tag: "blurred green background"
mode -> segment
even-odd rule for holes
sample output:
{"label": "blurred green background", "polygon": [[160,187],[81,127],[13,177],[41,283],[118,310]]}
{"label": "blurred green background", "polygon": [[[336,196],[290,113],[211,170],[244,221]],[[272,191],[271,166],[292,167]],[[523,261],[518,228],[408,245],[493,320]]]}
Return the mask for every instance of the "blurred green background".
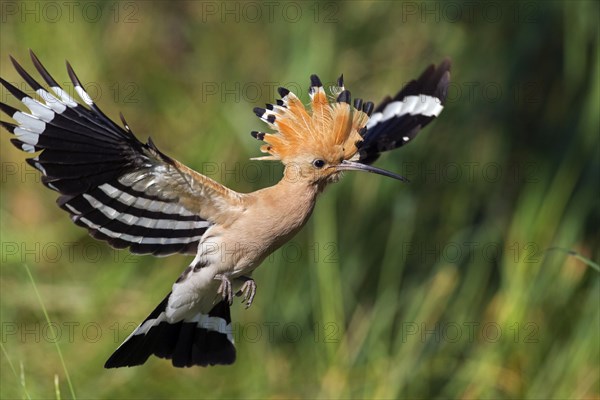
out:
{"label": "blurred green background", "polygon": [[[252,108],[276,99],[276,86],[288,86],[306,100],[310,74],[316,73],[329,84],[342,72],[351,94],[377,102],[447,55],[453,59],[452,81],[446,110],[411,145],[382,157],[377,165],[406,175],[413,183],[406,185],[374,175],[350,174],[324,192],[307,227],[255,272],[259,292],[252,308],[232,307],[239,361],[228,367],[174,369],[168,361],[152,358],[142,367],[104,371],[102,365],[115,348],[162,299],[190,258],[176,255],[168,258],[137,257],[93,240],[53,204],[57,194],[41,186],[39,176],[8,141],[9,133],[0,134],[1,307],[2,343],[0,394],[1,398],[56,398],[55,374],[61,399],[72,397],[54,342],[58,340],[77,398],[600,398],[600,279],[590,264],[559,249],[568,249],[596,262],[600,259],[599,160],[598,2],[589,2],[289,2],[1,2],[0,76],[26,89],[7,58],[10,53],[32,72],[27,49],[32,48],[58,81],[72,92],[63,61],[68,58],[100,107],[115,120],[121,110],[140,139],[151,135],[162,151],[238,191],[252,191],[275,183],[282,173],[279,165],[248,160],[261,154],[249,131],[266,127],[253,115]],[[28,264],[54,325],[48,326],[23,264]],[[19,106],[3,88],[1,101]]]}

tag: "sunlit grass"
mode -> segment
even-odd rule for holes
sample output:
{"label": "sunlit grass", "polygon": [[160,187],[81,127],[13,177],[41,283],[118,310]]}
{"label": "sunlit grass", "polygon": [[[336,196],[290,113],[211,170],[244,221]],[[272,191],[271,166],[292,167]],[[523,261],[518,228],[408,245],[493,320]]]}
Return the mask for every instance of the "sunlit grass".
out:
{"label": "sunlit grass", "polygon": [[[103,398],[599,398],[599,304],[600,299],[598,215],[599,147],[597,49],[596,3],[578,2],[569,7],[556,3],[543,8],[504,9],[504,16],[538,16],[537,22],[519,23],[507,17],[497,21],[421,21],[394,2],[340,2],[335,23],[315,23],[311,9],[303,8],[306,18],[293,24],[277,18],[273,23],[223,22],[218,17],[203,23],[201,6],[192,2],[146,3],[139,4],[139,24],[122,24],[107,20],[52,24],[12,19],[1,25],[1,77],[20,83],[7,58],[9,52],[31,70],[26,48],[32,48],[60,82],[68,81],[63,60],[68,57],[81,79],[104,90],[98,104],[113,118],[121,111],[142,141],[149,136],[168,154],[203,172],[218,167],[211,177],[243,192],[275,183],[281,167],[247,161],[260,153],[248,131],[265,128],[251,112],[277,96],[266,83],[292,83],[306,90],[311,72],[330,82],[343,72],[351,93],[377,102],[420,72],[425,65],[449,55],[453,60],[453,97],[439,119],[426,128],[411,145],[381,158],[379,166],[408,175],[408,185],[365,174],[347,174],[341,182],[325,190],[306,229],[255,271],[258,291],[255,303],[248,311],[236,304],[231,311],[237,326],[238,361],[231,367],[175,369],[167,361],[152,358],[141,368],[103,370],[105,359],[165,295],[190,258],[181,256],[161,258],[131,256],[90,238],[53,204],[56,194],[42,187],[34,170],[23,164],[24,155],[7,144],[8,133],[0,133],[1,182],[0,197],[2,359],[0,363],[0,398],[58,398],[62,397]],[[263,89],[259,95],[226,90],[251,83]],[[494,102],[485,97],[481,87],[500,88],[503,94]],[[259,179],[250,179],[240,171],[261,164]],[[134,102],[123,102],[128,83],[135,84]],[[216,82],[219,92],[209,96],[205,89]],[[4,91],[1,101],[18,106]],[[55,326],[61,337],[50,341]]]}
{"label": "sunlit grass", "polygon": [[13,374],[15,381],[19,381],[21,387],[23,391],[24,398],[31,399],[25,381],[24,367],[22,361],[20,364],[20,373],[17,373],[11,358],[2,342],[0,342],[0,348],[1,348],[7,364],[9,365],[10,369]]}
{"label": "sunlit grass", "polygon": [[[59,337],[50,318],[43,300],[38,290],[36,283],[27,264],[23,264],[33,289],[39,303],[39,307],[41,310],[48,328],[52,330],[52,337]],[[61,366],[67,381],[70,393],[73,399],[76,399],[75,392],[71,380],[70,375],[63,356],[60,346],[56,340],[54,340],[56,351],[59,357]],[[60,398],[60,392],[58,386],[58,378],[56,374],[54,379],[55,387],[55,392],[58,398]]]}

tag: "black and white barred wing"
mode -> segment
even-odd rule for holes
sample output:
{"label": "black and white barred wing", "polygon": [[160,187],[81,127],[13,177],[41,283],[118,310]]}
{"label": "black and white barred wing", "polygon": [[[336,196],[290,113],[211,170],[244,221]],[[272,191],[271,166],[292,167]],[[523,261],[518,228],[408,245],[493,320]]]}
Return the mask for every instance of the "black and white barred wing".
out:
{"label": "black and white barred wing", "polygon": [[35,80],[11,57],[16,70],[43,101],[28,95],[2,79],[3,86],[30,110],[28,114],[0,102],[1,109],[19,123],[0,122],[4,127],[17,137],[10,141],[18,148],[29,153],[42,152],[27,161],[43,174],[42,182],[48,187],[60,193],[57,203],[70,214],[76,224],[88,229],[92,236],[108,242],[116,248],[129,247],[133,253],[161,255],[176,253],[195,254],[199,240],[207,229],[239,204],[239,195],[230,190],[161,153],[150,139],[145,145],[135,137],[121,116],[125,129],[114,123],[93,103],[68,63],[68,72],[78,94],[88,107],[78,103],[58,85],[32,52],[33,64],[54,94],[47,90]]}
{"label": "black and white barred wing", "polygon": [[451,64],[450,60],[446,59],[437,66],[431,65],[424,71],[418,79],[411,81],[402,88],[394,98],[387,97],[378,106],[371,116],[366,126],[366,132],[363,136],[363,141],[359,151],[359,163],[370,164],[376,160],[382,152],[392,150],[402,146],[412,141],[419,131],[439,115],[443,109],[450,80],[450,70]]}

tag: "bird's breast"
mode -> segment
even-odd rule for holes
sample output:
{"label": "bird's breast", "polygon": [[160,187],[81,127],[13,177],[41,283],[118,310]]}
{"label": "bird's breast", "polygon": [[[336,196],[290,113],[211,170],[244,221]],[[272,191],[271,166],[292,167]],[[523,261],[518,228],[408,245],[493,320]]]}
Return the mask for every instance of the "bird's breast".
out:
{"label": "bird's breast", "polygon": [[257,267],[270,254],[288,241],[304,226],[311,214],[315,203],[315,195],[284,190],[274,191],[275,186],[265,193],[259,193],[249,203],[245,210],[229,226],[214,227],[203,243],[207,250],[214,254],[218,254],[218,259],[213,258],[213,262],[217,262],[223,265],[219,269],[232,271],[234,276],[247,274]]}

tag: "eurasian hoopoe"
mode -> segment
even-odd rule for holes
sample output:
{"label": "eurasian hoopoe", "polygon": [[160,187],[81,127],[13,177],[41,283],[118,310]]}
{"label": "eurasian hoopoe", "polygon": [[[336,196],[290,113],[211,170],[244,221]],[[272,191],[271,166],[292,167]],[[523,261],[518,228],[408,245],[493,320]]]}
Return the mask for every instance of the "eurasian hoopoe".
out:
{"label": "eurasian hoopoe", "polygon": [[19,74],[44,102],[39,101],[2,79],[3,86],[30,110],[30,115],[0,102],[3,111],[19,123],[0,123],[17,137],[10,142],[25,152],[40,154],[26,161],[42,173],[44,185],[60,193],[57,204],[69,213],[74,223],[87,229],[92,236],[118,248],[128,248],[134,253],[161,256],[177,253],[196,255],[174,284],[171,291],[152,313],[139,325],[106,362],[105,368],[141,365],[152,355],[172,360],[173,366],[232,364],[236,356],[231,327],[230,308],[234,294],[242,296],[248,308],[257,290],[251,274],[267,256],[293,237],[308,220],[319,194],[327,184],[337,181],[344,170],[363,170],[402,180],[402,176],[370,166],[382,152],[403,146],[442,111],[450,78],[450,60],[428,67],[417,80],[410,81],[394,98],[386,97],[375,110],[373,103],[352,98],[340,77],[328,96],[316,74],[311,76],[309,109],[288,89],[279,88],[280,99],[273,105],[253,109],[257,116],[267,123],[272,133],[252,131],[252,136],[266,143],[260,150],[270,155],[256,159],[277,160],[284,164],[284,176],[276,185],[247,194],[238,193],[192,170],[161,152],[149,138],[146,144],[139,141],[121,115],[123,129],[107,117],[91,100],[68,62],[67,70],[76,91],[87,107],[81,105],[59,86],[32,52],[33,64],[54,95],[45,89],[11,57],[11,61]]}

